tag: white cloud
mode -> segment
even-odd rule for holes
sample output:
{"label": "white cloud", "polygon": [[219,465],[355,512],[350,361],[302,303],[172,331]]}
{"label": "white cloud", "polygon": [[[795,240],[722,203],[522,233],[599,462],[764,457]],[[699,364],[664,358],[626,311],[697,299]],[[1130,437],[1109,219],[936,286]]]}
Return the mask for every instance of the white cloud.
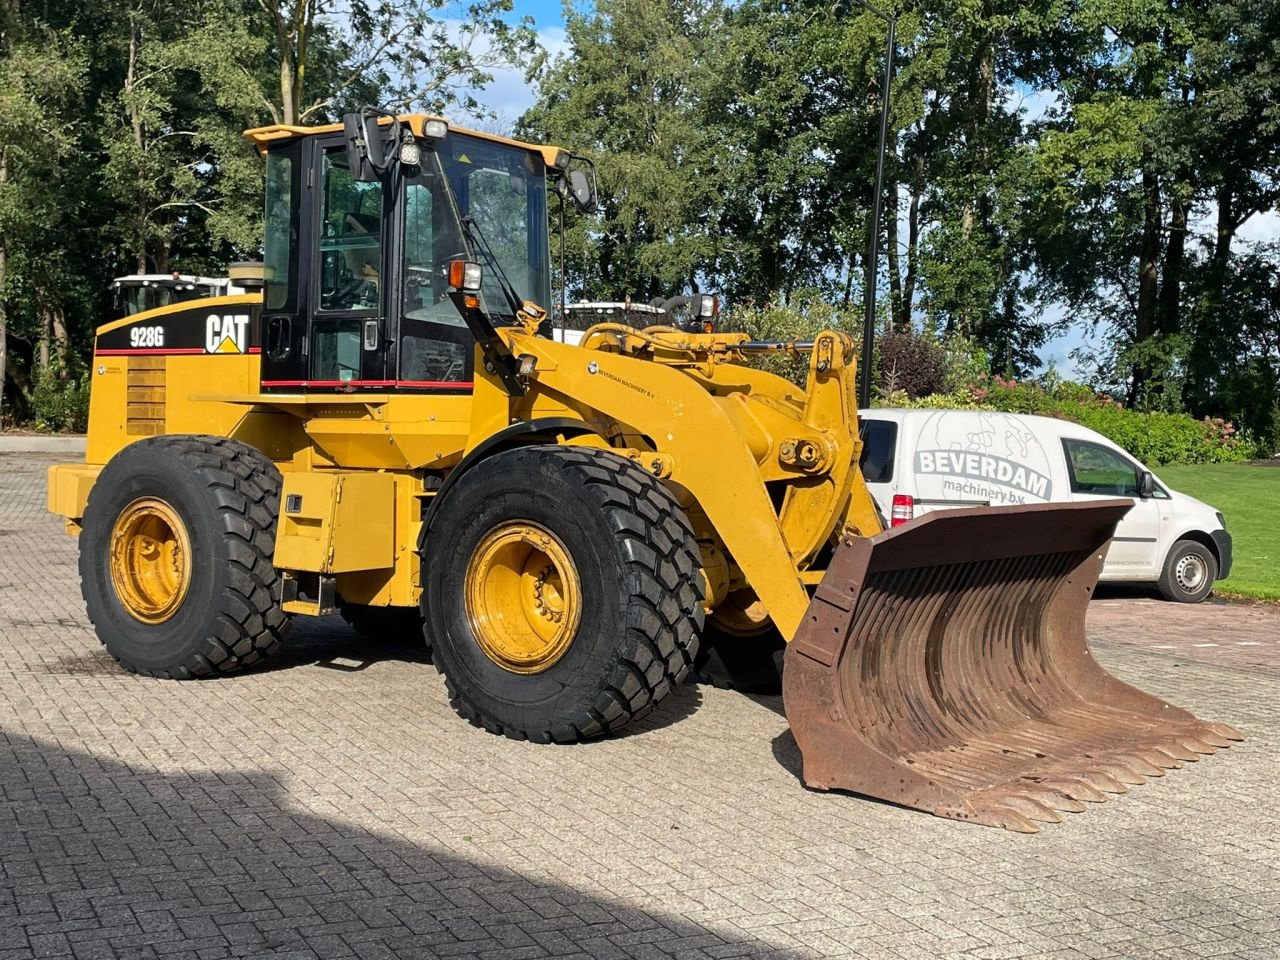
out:
{"label": "white cloud", "polygon": [[[477,100],[497,116],[497,123],[486,123],[486,128],[493,127],[500,131],[509,132],[521,116],[536,101],[537,89],[525,80],[526,63],[518,66],[491,71],[494,79],[482,89],[474,92]],[[568,51],[569,43],[564,28],[560,26],[538,27],[537,33],[539,42],[552,58]]]}

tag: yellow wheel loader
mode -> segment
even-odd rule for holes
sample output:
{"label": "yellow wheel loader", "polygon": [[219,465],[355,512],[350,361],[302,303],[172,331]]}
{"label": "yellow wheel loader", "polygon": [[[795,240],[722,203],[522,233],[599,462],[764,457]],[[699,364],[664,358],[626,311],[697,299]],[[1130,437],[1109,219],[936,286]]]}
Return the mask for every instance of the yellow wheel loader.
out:
{"label": "yellow wheel loader", "polygon": [[[1110,535],[1130,502],[954,510],[885,531],[860,474],[853,341],[832,329],[805,343],[753,343],[745,335],[597,324],[574,346],[550,338],[543,305],[551,302],[548,195],[591,203],[592,179],[568,152],[449,126],[438,118],[363,113],[331,127],[262,127],[246,134],[266,158],[264,280],[260,293],[171,305],[106,324],[96,334],[86,461],[50,470],[49,506],[79,538],[82,591],[98,637],[126,670],[179,680],[227,673],[258,663],[278,649],[292,617],[344,611],[367,631],[418,619],[456,711],[473,723],[512,737],[564,742],[608,735],[646,713],[689,674],[707,637],[728,653],[785,641],[784,702],[811,787],[854,791],[945,816],[1026,831],[1240,738],[1118,681],[1095,665],[1085,645],[1084,615]],[[752,357],[772,350],[808,356],[804,389],[749,365]]]}

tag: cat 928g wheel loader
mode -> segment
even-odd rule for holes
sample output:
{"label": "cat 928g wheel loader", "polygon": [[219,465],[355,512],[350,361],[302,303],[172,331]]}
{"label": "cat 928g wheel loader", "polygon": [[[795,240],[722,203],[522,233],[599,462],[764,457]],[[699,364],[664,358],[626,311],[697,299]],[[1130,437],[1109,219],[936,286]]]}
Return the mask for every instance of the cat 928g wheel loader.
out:
{"label": "cat 928g wheel loader", "polygon": [[[86,462],[51,469],[48,504],[80,538],[80,572],[89,615],[106,649],[129,671],[173,679],[217,675],[257,663],[277,649],[292,617],[352,610],[416,611],[455,710],[493,732],[540,741],[575,741],[610,733],[644,714],[689,673],[705,632],[725,644],[773,629],[786,642],[784,700],[811,787],[847,789],[950,817],[1028,831],[1240,738],[1108,676],[1088,655],[1084,614],[1110,534],[1130,502],[953,510],[885,531],[860,474],[853,342],[833,329],[806,343],[754,343],[743,335],[598,324],[575,346],[549,338],[541,305],[550,302],[547,196],[589,200],[591,181],[567,152],[454,128],[435,118],[362,115],[332,127],[255,129],[247,134],[267,160],[264,283],[262,293],[179,304],[108,323],[97,332]],[[781,350],[809,355],[804,389],[748,365],[753,354]]]}

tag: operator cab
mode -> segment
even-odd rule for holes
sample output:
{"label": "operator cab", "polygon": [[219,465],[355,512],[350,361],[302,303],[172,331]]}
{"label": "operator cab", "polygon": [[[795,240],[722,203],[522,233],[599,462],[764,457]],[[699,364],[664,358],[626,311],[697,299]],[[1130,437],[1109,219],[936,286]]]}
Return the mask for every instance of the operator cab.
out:
{"label": "operator cab", "polygon": [[[247,132],[267,158],[261,387],[264,392],[470,391],[477,335],[451,299],[450,262],[482,260],[481,311],[493,327],[519,323],[513,297],[546,307],[552,301],[548,229],[548,181],[563,181],[570,158],[564,151],[452,127],[429,116],[370,117],[370,110],[339,125],[318,128],[270,127]],[[369,162],[386,148],[383,165]]]}
{"label": "operator cab", "polygon": [[216,278],[188,275],[175,271],[168,274],[136,274],[115,278],[111,286],[114,309],[117,317],[125,317],[176,304],[204,298],[237,295],[245,292],[243,287],[235,284],[230,278]]}

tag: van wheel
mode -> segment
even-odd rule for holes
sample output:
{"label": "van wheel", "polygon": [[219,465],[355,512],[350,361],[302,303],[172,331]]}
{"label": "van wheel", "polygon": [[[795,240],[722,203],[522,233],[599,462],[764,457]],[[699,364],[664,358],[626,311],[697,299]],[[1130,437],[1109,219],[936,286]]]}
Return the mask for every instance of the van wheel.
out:
{"label": "van wheel", "polygon": [[1180,540],[1175,543],[1167,556],[1162,575],[1158,583],[1159,590],[1166,600],[1187,603],[1198,603],[1207,597],[1212,590],[1218,571],[1217,562],[1211,550],[1199,542],[1188,540]]}

